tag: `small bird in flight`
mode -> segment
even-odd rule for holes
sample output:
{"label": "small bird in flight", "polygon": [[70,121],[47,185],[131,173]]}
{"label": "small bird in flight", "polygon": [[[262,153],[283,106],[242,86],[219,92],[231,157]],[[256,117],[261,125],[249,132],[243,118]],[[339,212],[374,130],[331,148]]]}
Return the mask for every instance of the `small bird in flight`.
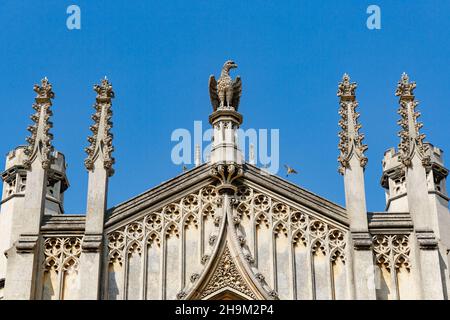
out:
{"label": "small bird in flight", "polygon": [[284,167],[285,167],[287,172],[286,177],[287,177],[291,174],[298,174],[298,172],[293,168],[285,164]]}

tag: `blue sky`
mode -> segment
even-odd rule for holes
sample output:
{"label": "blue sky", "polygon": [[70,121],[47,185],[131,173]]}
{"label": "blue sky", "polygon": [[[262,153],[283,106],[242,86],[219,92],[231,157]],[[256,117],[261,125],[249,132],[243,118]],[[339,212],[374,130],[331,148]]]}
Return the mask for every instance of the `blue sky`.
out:
{"label": "blue sky", "polygon": [[[113,206],[181,173],[181,167],[171,163],[171,150],[175,144],[170,139],[172,131],[178,127],[193,130],[194,120],[202,120],[206,129],[211,111],[207,86],[210,73],[218,75],[225,59],[234,59],[240,67],[232,75],[241,75],[244,86],[240,109],[244,117],[243,128],[280,128],[280,162],[294,166],[300,173],[289,180],[339,204],[344,205],[343,179],[337,172],[338,114],[337,85],[345,71],[359,84],[357,92],[369,162],[366,171],[366,192],[369,211],[383,211],[385,206],[384,192],[380,185],[381,163],[384,151],[398,144],[396,84],[404,70],[417,84],[416,94],[427,140],[450,153],[449,118],[450,66],[449,62],[450,2],[445,0],[391,1],[253,1],[49,1],[4,1],[0,1],[0,73],[0,99],[3,110],[0,122],[0,151],[4,153],[25,142],[34,95],[32,86],[45,76],[53,83],[54,93],[54,146],[66,155],[70,187],[65,194],[65,208],[67,213],[84,213],[86,204],[87,174],[83,163],[95,97],[91,86],[107,74],[116,92],[113,108],[116,173],[110,181],[108,205]],[[366,8],[373,3],[381,7],[381,30],[368,30]],[[81,30],[68,30],[66,9],[73,3],[81,8]]]}

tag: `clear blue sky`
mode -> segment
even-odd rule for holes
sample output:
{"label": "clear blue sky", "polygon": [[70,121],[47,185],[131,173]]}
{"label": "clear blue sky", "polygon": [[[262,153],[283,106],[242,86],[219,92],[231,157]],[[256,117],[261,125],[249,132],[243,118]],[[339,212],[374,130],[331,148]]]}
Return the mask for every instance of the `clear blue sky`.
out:
{"label": "clear blue sky", "polygon": [[[66,155],[70,185],[65,195],[66,213],[85,213],[87,174],[83,163],[95,97],[92,86],[106,74],[113,84],[116,95],[113,108],[116,173],[110,181],[109,207],[121,202],[181,173],[181,168],[171,163],[171,132],[177,128],[193,129],[194,120],[202,120],[205,127],[211,110],[207,88],[208,78],[212,72],[218,76],[223,62],[230,57],[238,63],[244,87],[240,110],[244,116],[243,128],[280,128],[280,161],[294,166],[301,172],[289,180],[339,204],[344,204],[343,178],[337,173],[338,113],[337,84],[345,71],[359,84],[357,91],[369,163],[366,170],[366,189],[369,211],[382,211],[385,206],[384,192],[380,185],[381,161],[385,150],[398,144],[395,88],[402,72],[406,70],[417,83],[416,94],[427,140],[450,153],[449,129],[450,57],[450,4],[449,0],[393,1],[305,1],[128,1],[4,1],[0,3],[0,89],[2,116],[0,122],[0,152],[4,153],[25,141],[34,96],[33,85],[46,75],[53,83],[54,93],[54,146]],[[382,30],[368,30],[366,9],[371,4],[380,5],[382,17]],[[81,30],[68,30],[66,9],[71,3],[81,7]]]}

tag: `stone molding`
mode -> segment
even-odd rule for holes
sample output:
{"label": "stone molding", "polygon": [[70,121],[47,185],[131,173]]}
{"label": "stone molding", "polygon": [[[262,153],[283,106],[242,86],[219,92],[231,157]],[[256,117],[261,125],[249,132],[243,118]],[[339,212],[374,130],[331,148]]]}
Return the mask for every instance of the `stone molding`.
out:
{"label": "stone molding", "polygon": [[419,246],[420,250],[437,250],[438,248],[438,242],[433,231],[429,230],[419,231],[418,229],[416,232],[416,236]]}
{"label": "stone molding", "polygon": [[39,235],[35,234],[21,234],[18,240],[15,245],[17,253],[34,253],[37,244],[39,240]]}
{"label": "stone molding", "polygon": [[63,214],[65,215],[44,215],[41,227],[41,231],[44,235],[51,234],[59,234],[63,233],[68,235],[77,234],[83,234],[85,229],[85,225],[86,215]]}
{"label": "stone molding", "polygon": [[353,248],[356,250],[371,250],[372,246],[372,239],[370,233],[366,232],[351,232],[351,236],[353,244]]}
{"label": "stone molding", "polygon": [[414,225],[410,213],[402,213],[380,212],[369,212],[368,214],[369,230],[371,234],[382,234],[405,233],[412,233]]}
{"label": "stone molding", "polygon": [[101,234],[85,234],[82,240],[82,248],[83,252],[90,252],[94,253],[99,252],[102,246],[103,239],[103,235]]}

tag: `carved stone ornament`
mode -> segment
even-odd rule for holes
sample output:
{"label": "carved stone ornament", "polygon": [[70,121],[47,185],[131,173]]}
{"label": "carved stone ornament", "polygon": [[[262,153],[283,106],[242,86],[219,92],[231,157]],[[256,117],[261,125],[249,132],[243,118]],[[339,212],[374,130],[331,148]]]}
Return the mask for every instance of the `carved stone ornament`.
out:
{"label": "carved stone ornament", "polygon": [[111,84],[106,78],[101,81],[101,85],[94,85],[94,90],[97,94],[96,98],[96,102],[93,106],[96,112],[91,117],[94,122],[95,123],[89,127],[93,134],[87,138],[87,139],[90,144],[85,150],[88,156],[85,160],[85,167],[91,172],[94,168],[94,164],[98,157],[101,157],[104,169],[107,170],[109,177],[115,173],[112,167],[116,160],[111,156],[114,149],[112,144],[113,136],[110,131],[113,125],[111,120],[112,116],[112,98],[114,98],[114,92]]}
{"label": "carved stone ornament", "polygon": [[35,123],[26,129],[32,134],[25,140],[29,143],[24,151],[26,158],[24,164],[25,168],[29,168],[35,159],[39,158],[44,169],[49,168],[54,159],[52,154],[54,149],[51,143],[53,136],[49,131],[53,127],[53,123],[49,119],[53,114],[51,110],[52,100],[54,96],[51,85],[47,78],[41,79],[41,85],[34,85],[34,91],[38,94],[35,98],[35,102],[32,107],[36,111],[30,118]]}
{"label": "carved stone ornament", "polygon": [[201,259],[201,263],[204,265],[209,261],[210,257],[210,256],[206,254],[204,255],[203,255]]}
{"label": "carved stone ornament", "polygon": [[200,278],[200,274],[196,273],[193,273],[190,277],[190,281],[193,283],[199,279]]}
{"label": "carved stone ornament", "polygon": [[427,145],[423,143],[425,135],[420,133],[420,130],[424,125],[416,120],[420,117],[420,112],[416,111],[416,108],[419,103],[415,98],[414,93],[416,86],[416,82],[410,82],[407,74],[403,72],[401,79],[398,83],[395,95],[400,97],[398,113],[402,118],[396,123],[401,126],[401,130],[398,134],[400,138],[400,142],[398,147],[399,151],[399,160],[407,167],[411,166],[411,161],[415,154],[419,156],[424,166],[428,166],[430,163],[430,156],[426,154],[427,149]]}
{"label": "carved stone ornament", "polygon": [[52,237],[50,238],[46,238],[44,242],[44,256],[43,267],[46,272],[52,269],[59,273],[65,271],[77,271],[79,267],[79,260],[81,253],[81,237]]}
{"label": "carved stone ornament", "polygon": [[233,81],[229,74],[230,70],[237,67],[237,64],[233,61],[229,60],[224,63],[219,80],[216,82],[214,75],[211,75],[209,79],[209,90],[211,102],[214,111],[221,110],[238,110],[242,88],[241,78],[238,75],[234,81]]}
{"label": "carved stone ornament", "polygon": [[220,163],[213,165],[211,170],[211,174],[214,178],[218,179],[220,183],[217,188],[219,191],[224,190],[231,190],[234,192],[238,189],[232,184],[235,180],[243,176],[244,171],[241,165],[235,164],[224,164]]}
{"label": "carved stone ornament", "polygon": [[[272,196],[261,192],[247,185],[240,185],[235,195],[240,201],[233,215],[234,222],[239,224],[235,226],[237,229],[245,216],[247,220],[254,221],[255,228],[264,227],[270,229],[275,238],[283,236],[291,240],[293,246],[303,246],[309,249],[311,254],[315,255],[320,251],[334,263],[338,259],[345,263],[347,259],[345,255],[347,246],[347,231],[332,225],[321,219],[289,205],[283,201]],[[256,261],[245,247],[246,239],[245,234],[238,232],[238,240],[243,248],[244,259],[248,257],[248,262],[251,264]],[[369,241],[369,249],[371,244],[371,238],[365,239]]]}
{"label": "carved stone ornament", "polygon": [[356,110],[358,103],[356,100],[355,91],[357,87],[357,83],[350,83],[350,77],[345,73],[342,80],[339,84],[337,95],[340,99],[340,104],[339,113],[341,117],[339,124],[342,130],[340,131],[338,135],[340,139],[338,147],[340,151],[338,161],[340,164],[339,173],[344,174],[345,168],[349,168],[349,163],[352,156],[356,156],[360,163],[361,167],[365,167],[368,161],[364,154],[367,149],[367,145],[362,144],[365,135],[359,132],[362,126],[358,120],[359,114]]}
{"label": "carved stone ornament", "polygon": [[377,235],[373,237],[373,248],[375,256],[375,262],[380,266],[384,266],[390,272],[393,268],[398,269],[405,267],[408,271],[411,267],[410,260],[410,252],[411,250],[408,235],[400,234],[402,235]]}
{"label": "carved stone ornament", "polygon": [[182,291],[178,292],[176,296],[178,300],[180,300],[187,296],[187,293],[185,291],[181,290]]}
{"label": "carved stone ornament", "polygon": [[226,247],[211,278],[203,291],[202,290],[201,298],[205,297],[224,288],[229,287],[238,291],[252,298],[257,299],[253,292],[248,286],[245,280],[239,271],[235,263],[228,247]]}
{"label": "carved stone ornament", "polygon": [[269,296],[274,299],[279,299],[279,295],[278,294],[275,290],[271,290],[269,293]]}
{"label": "carved stone ornament", "polygon": [[[113,264],[117,262],[120,265],[126,265],[129,256],[135,253],[140,254],[148,247],[161,247],[164,239],[181,237],[181,232],[184,228],[193,227],[198,228],[202,220],[207,217],[207,219],[216,219],[217,199],[219,196],[214,185],[207,185],[191,193],[177,199],[161,207],[151,211],[109,232],[106,236],[106,246],[108,258],[108,263]],[[205,238],[214,245],[218,239],[215,234],[210,238]],[[205,265],[208,261],[210,256],[204,255],[201,261]]]}

